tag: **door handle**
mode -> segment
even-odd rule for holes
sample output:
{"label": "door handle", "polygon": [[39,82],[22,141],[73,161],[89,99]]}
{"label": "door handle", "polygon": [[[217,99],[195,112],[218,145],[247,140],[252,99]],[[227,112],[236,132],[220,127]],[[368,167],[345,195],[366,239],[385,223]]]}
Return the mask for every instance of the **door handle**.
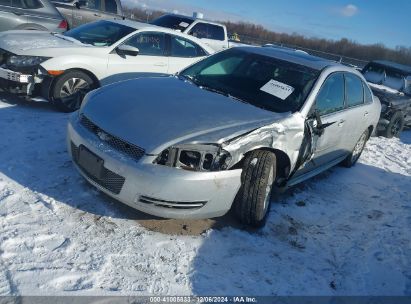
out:
{"label": "door handle", "polygon": [[154,66],[157,66],[162,67],[166,66],[166,63],[161,62],[159,63],[155,63]]}
{"label": "door handle", "polygon": [[345,120],[343,119],[341,119],[338,124],[339,127],[343,126],[345,122]]}
{"label": "door handle", "polygon": [[101,17],[101,15],[96,13],[94,13],[94,16],[99,17]]}
{"label": "door handle", "polygon": [[367,110],[364,114],[364,116],[368,116],[369,112]]}
{"label": "door handle", "polygon": [[20,16],[24,14],[19,12],[13,11],[12,13],[18,16]]}

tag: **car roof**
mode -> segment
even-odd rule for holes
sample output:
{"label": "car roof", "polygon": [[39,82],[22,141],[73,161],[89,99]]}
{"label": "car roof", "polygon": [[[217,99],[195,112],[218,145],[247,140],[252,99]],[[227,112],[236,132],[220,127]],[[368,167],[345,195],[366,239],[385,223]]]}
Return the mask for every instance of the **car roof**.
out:
{"label": "car roof", "polygon": [[345,67],[345,66],[337,62],[325,59],[320,57],[314,56],[304,52],[299,52],[293,49],[284,48],[278,47],[263,47],[244,46],[236,48],[242,49],[248,52],[271,57],[278,59],[287,61],[291,62],[311,68],[317,70],[321,70],[327,67],[332,66],[341,67]]}
{"label": "car roof", "polygon": [[194,22],[195,21],[203,21],[212,24],[223,26],[223,24],[221,23],[206,19],[202,18],[198,18],[190,16],[179,14],[169,13],[158,17],[159,18],[163,17],[164,16],[172,16],[181,18],[188,19]]}
{"label": "car roof", "polygon": [[371,63],[375,63],[381,65],[400,71],[402,73],[408,74],[411,75],[411,66],[409,66],[386,60],[373,60],[375,61],[371,61]]}

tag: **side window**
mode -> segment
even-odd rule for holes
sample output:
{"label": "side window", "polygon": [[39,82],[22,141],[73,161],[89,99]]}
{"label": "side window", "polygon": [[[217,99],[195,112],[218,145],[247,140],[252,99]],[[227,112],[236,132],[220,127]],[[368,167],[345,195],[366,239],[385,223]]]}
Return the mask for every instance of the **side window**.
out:
{"label": "side window", "polygon": [[208,29],[207,28],[207,24],[202,23],[198,23],[190,30],[189,34],[193,36],[201,39],[202,38],[207,38],[207,33]]}
{"label": "side window", "polygon": [[156,32],[146,32],[144,33],[140,33],[132,37],[125,42],[125,44],[135,47],[139,49],[139,55],[160,56],[164,56],[165,46],[165,34]]}
{"label": "side window", "polygon": [[224,28],[220,26],[211,24],[209,24],[208,27],[208,38],[211,39],[224,41],[225,39]]}
{"label": "side window", "polygon": [[317,95],[316,102],[316,109],[318,110],[320,115],[323,115],[335,112],[344,108],[344,78],[342,73],[336,73],[338,74],[333,74],[327,78],[320,90],[319,94]]}
{"label": "side window", "polygon": [[38,0],[12,0],[12,6],[14,7],[26,9],[36,9],[41,8],[43,7],[42,3]]}
{"label": "side window", "polygon": [[199,54],[198,55],[198,50],[199,46],[192,42],[183,38],[171,35],[171,56],[176,57],[194,57],[203,56]]}
{"label": "side window", "polygon": [[101,10],[101,0],[87,0],[86,3],[85,7],[89,9],[96,10]]}
{"label": "side window", "polygon": [[365,103],[369,103],[373,102],[373,98],[372,93],[368,86],[369,85],[366,85],[363,81],[364,95],[364,99]]}
{"label": "side window", "polygon": [[190,30],[189,34],[201,39],[202,38],[217,40],[221,40],[223,41],[225,39],[224,28],[220,26],[211,24],[199,23],[198,23]]}
{"label": "side window", "polygon": [[117,14],[117,4],[115,0],[105,0],[105,12],[116,14]]}
{"label": "side window", "polygon": [[348,74],[345,74],[346,88],[346,102],[348,107],[354,106],[356,105],[363,104],[364,100],[363,91],[362,80],[358,77],[356,75],[350,74],[346,73]]}

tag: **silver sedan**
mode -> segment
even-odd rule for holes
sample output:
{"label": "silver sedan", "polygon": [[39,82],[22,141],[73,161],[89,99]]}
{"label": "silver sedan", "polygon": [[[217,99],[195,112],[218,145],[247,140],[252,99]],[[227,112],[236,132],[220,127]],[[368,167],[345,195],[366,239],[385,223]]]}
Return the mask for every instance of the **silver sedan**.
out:
{"label": "silver sedan", "polygon": [[242,223],[256,226],[264,225],[269,209],[272,189],[292,186],[340,163],[348,167],[356,163],[369,137],[374,131],[379,118],[381,103],[371,92],[362,75],[349,67],[291,50],[250,47],[239,47],[215,54],[170,77],[143,78],[117,83],[92,92],[87,95],[81,109],[72,115],[68,127],[68,146],[76,167],[91,184],[123,203],[147,213],[168,218],[204,218],[222,216],[232,207]]}

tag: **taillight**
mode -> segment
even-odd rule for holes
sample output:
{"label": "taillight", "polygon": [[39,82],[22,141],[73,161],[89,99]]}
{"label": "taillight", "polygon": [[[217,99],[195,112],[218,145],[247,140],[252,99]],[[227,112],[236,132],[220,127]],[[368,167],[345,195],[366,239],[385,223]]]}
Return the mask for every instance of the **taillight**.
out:
{"label": "taillight", "polygon": [[58,28],[62,29],[66,29],[67,31],[68,27],[68,24],[66,20],[64,19],[63,19],[58,26]]}

